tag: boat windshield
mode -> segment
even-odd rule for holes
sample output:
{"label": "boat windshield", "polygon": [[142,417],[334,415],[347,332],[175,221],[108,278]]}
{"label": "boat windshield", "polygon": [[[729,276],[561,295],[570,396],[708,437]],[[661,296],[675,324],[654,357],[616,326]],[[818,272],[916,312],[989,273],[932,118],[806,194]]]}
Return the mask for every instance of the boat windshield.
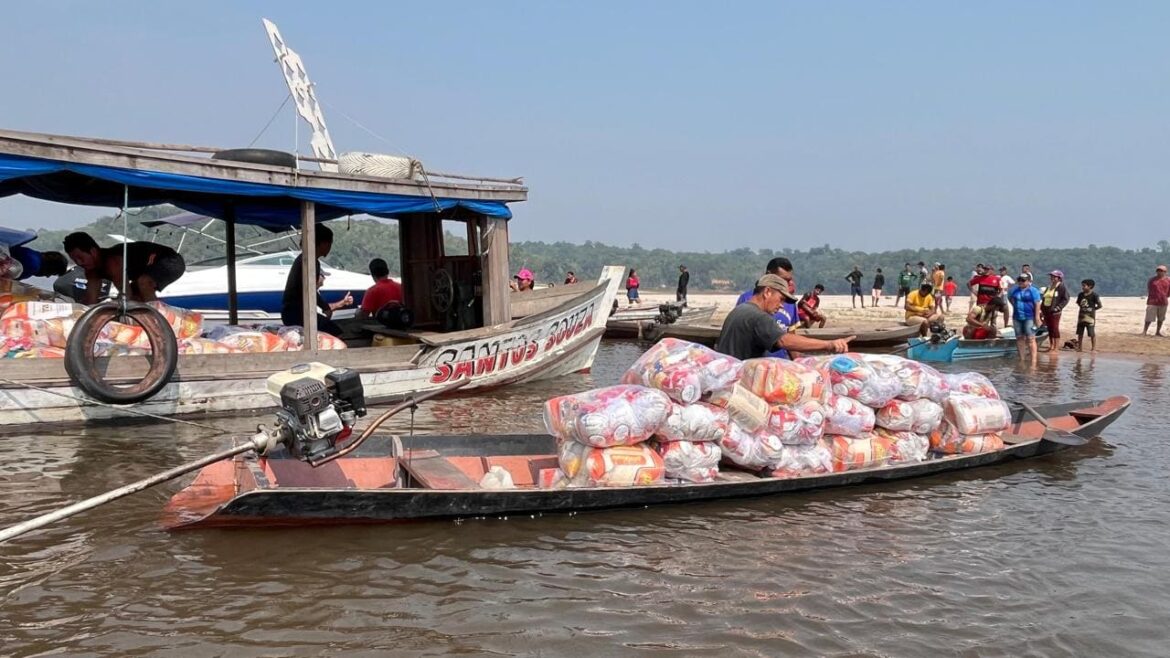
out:
{"label": "boat windshield", "polygon": [[[237,258],[237,264],[245,264],[249,266],[291,267],[298,253],[294,252],[280,252],[258,256],[251,256],[244,258]],[[225,266],[227,262],[226,255],[203,260],[192,264],[193,267],[216,267]],[[324,268],[335,269],[323,259],[319,259]]]}

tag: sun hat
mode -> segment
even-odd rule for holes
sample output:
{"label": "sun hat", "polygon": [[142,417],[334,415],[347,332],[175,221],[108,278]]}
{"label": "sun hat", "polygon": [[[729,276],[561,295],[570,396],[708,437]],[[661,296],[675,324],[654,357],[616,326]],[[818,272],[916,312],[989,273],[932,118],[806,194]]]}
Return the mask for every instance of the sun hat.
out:
{"label": "sun hat", "polygon": [[756,283],[756,287],[762,287],[769,288],[779,291],[787,300],[794,301],[798,298],[790,292],[789,282],[778,275],[768,273],[762,276]]}
{"label": "sun hat", "polygon": [[1062,271],[1060,270],[1054,270],[1048,273],[1050,274],[1048,275],[1063,279],[1064,275]]}

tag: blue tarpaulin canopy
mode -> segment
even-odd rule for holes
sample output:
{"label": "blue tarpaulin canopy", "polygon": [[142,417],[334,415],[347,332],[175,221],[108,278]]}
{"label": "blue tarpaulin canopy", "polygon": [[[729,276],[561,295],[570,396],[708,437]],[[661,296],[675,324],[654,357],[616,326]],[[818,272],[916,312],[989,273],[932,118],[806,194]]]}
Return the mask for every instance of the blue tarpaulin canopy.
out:
{"label": "blue tarpaulin canopy", "polygon": [[22,245],[32,241],[37,237],[35,232],[24,230],[5,228],[7,227],[0,227],[0,245],[4,245],[10,247]]}
{"label": "blue tarpaulin canopy", "polygon": [[269,184],[51,160],[15,155],[0,154],[0,197],[21,194],[50,201],[81,205],[122,207],[125,189],[129,187],[129,206],[138,207],[168,203],[192,212],[223,219],[230,205],[238,222],[271,226],[300,226],[300,202],[313,201],[317,222],[355,214],[366,214],[393,219],[415,213],[436,213],[438,209],[447,210],[461,208],[489,217],[511,219],[511,212],[504,202],[375,193]]}

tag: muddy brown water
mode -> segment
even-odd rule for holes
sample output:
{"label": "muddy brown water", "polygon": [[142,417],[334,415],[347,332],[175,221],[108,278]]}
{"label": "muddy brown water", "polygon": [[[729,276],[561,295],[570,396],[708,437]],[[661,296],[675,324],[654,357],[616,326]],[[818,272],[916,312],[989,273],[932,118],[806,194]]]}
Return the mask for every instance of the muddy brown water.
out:
{"label": "muddy brown water", "polygon": [[[1170,502],[1166,363],[1064,356],[1031,372],[1006,359],[976,364],[1008,394],[1035,402],[1129,394],[1135,405],[1108,431],[1104,444],[1024,462],[949,476],[780,497],[583,514],[306,529],[163,531],[157,525],[158,510],[177,486],[163,486],[0,546],[0,654],[5,656],[598,655],[1166,655],[1170,604]],[[0,438],[0,526],[6,526],[210,452],[217,443],[204,431],[167,424],[138,424]],[[540,429],[539,402],[551,394],[612,383],[640,351],[633,343],[604,343],[593,372],[477,397],[430,402],[416,419],[416,431],[519,432]],[[260,418],[208,421],[237,432],[248,431]]]}

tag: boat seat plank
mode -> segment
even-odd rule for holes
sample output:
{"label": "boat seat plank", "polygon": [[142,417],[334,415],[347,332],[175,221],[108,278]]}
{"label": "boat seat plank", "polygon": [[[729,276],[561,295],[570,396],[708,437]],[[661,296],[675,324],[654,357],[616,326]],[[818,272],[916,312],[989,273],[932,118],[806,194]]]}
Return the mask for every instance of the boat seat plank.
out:
{"label": "boat seat plank", "polygon": [[1092,407],[1073,410],[1068,413],[1079,421],[1084,422],[1098,418],[1116,410],[1116,405],[1105,403]]}
{"label": "boat seat plank", "polygon": [[425,488],[440,490],[456,490],[479,489],[479,484],[444,457],[433,451],[416,451],[408,452],[400,462],[401,466],[411,477]]}

